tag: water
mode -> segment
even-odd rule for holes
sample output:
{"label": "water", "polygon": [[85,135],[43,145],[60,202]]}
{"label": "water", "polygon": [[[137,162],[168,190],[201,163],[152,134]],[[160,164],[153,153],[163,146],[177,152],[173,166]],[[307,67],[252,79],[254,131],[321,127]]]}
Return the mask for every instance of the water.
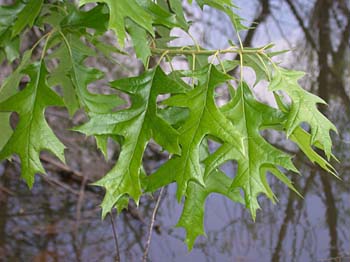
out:
{"label": "water", "polygon": [[[297,261],[350,261],[350,174],[349,163],[350,153],[349,91],[350,87],[349,74],[350,63],[349,40],[346,30],[349,18],[350,5],[345,1],[259,1],[269,3],[270,11],[252,38],[252,45],[259,45],[273,40],[280,48],[292,46],[297,48],[293,55],[287,55],[284,60],[286,65],[309,72],[309,80],[304,85],[323,96],[329,103],[328,115],[339,129],[339,136],[334,136],[334,153],[340,160],[340,164],[334,163],[342,180],[338,180],[310,163],[296,151],[295,161],[303,176],[289,175],[305,199],[300,198],[279,182],[270,177],[272,188],[280,201],[274,205],[264,197],[259,198],[262,209],[257,215],[257,221],[253,222],[247,210],[238,204],[233,203],[218,195],[211,195],[206,204],[207,215],[205,219],[206,237],[198,238],[193,250],[190,254],[183,242],[185,234],[183,229],[174,227],[180,215],[182,207],[174,201],[175,187],[171,185],[167,190],[158,213],[150,251],[150,261]],[[50,172],[50,180],[39,176],[31,192],[19,178],[19,165],[15,162],[0,164],[0,261],[114,261],[116,253],[110,217],[101,222],[99,207],[103,194],[90,187],[86,188],[83,199],[79,200],[80,182],[74,181],[65,173]],[[155,202],[154,198],[147,196],[142,198],[140,210],[121,214],[116,219],[119,245],[122,261],[140,261],[144,250],[149,221]],[[108,164],[103,163],[99,154],[84,150],[79,153],[82,162],[70,160],[78,155],[74,152],[68,152],[70,165],[92,178],[92,173],[102,173],[108,169]],[[215,45],[214,39],[224,46],[227,38],[234,38],[233,32],[225,27],[226,20],[219,15],[208,13],[202,17],[207,21],[212,20],[212,27],[218,31],[213,35],[204,35],[207,46]],[[252,0],[247,6],[241,0],[242,11],[245,17],[254,17],[262,8]],[[298,14],[303,19],[305,30],[299,25]],[[342,53],[339,47],[344,40],[346,52]],[[285,145],[284,141],[271,136],[280,145]],[[148,165],[157,166],[157,160],[151,160]],[[225,166],[226,170],[232,173],[234,166]],[[328,18],[324,15],[328,8],[332,9]],[[297,10],[291,13],[290,2]],[[208,27],[198,24],[198,30]]]}

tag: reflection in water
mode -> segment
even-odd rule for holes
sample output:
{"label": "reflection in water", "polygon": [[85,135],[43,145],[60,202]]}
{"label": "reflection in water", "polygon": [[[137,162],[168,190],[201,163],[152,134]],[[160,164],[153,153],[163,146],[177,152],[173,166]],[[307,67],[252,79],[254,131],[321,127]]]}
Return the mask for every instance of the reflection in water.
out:
{"label": "reflection in water", "polygon": [[[301,168],[303,177],[292,175],[292,180],[305,198],[300,198],[272,178],[273,190],[279,198],[279,204],[273,205],[263,197],[259,200],[263,209],[258,215],[257,221],[253,223],[248,212],[242,207],[216,195],[210,196],[207,205],[208,213],[206,220],[207,238],[200,237],[189,255],[183,242],[184,231],[174,228],[182,207],[173,201],[174,187],[168,189],[157,218],[157,225],[151,247],[150,257],[152,261],[314,261],[350,261],[350,174],[349,170],[350,146],[349,96],[350,92],[350,2],[346,0],[316,0],[312,1],[272,0],[261,0],[244,5],[244,1],[236,1],[248,15],[252,16],[252,21],[260,22],[256,30],[248,33],[244,41],[246,46],[274,41],[279,45],[298,47],[292,57],[286,56],[290,64],[310,74],[306,86],[329,102],[329,108],[322,108],[339,129],[339,137],[335,136],[335,154],[341,162],[335,165],[343,181],[338,180],[311,164],[300,154],[282,140],[274,138],[279,146],[288,148],[296,157],[296,164]],[[83,201],[79,201],[80,184],[73,181],[60,180],[52,187],[53,182],[40,177],[31,192],[18,178],[19,169],[16,164],[4,163],[0,170],[0,261],[114,261],[116,253],[111,225],[108,219],[101,221],[98,206],[101,200],[101,193],[87,187]],[[154,204],[154,199],[145,196],[142,201],[140,212],[131,207],[131,211],[120,215],[117,220],[119,244],[123,261],[140,261],[144,248],[147,226]],[[194,22],[198,29],[210,27],[219,32],[217,37],[205,36],[207,46],[214,45],[213,40],[225,43],[227,38],[235,38],[227,29],[219,13],[208,11],[207,21]],[[81,210],[77,223],[77,209]]]}

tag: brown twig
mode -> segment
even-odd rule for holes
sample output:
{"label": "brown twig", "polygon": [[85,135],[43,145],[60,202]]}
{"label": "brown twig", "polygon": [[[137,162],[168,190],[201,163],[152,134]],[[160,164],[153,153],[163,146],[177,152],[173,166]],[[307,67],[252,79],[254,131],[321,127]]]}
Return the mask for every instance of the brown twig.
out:
{"label": "brown twig", "polygon": [[85,186],[86,184],[87,178],[88,177],[84,176],[80,186],[78,201],[77,202],[76,215],[75,232],[76,236],[78,236],[79,225],[80,223],[81,213],[81,209],[83,201],[85,194]]}
{"label": "brown twig", "polygon": [[147,261],[149,251],[151,242],[152,233],[154,225],[157,212],[159,208],[163,192],[164,192],[164,187],[162,187],[159,194],[156,204],[153,211],[151,221],[148,232],[148,237],[146,243],[142,261],[145,262]]}
{"label": "brown twig", "polygon": [[0,191],[2,191],[7,194],[11,196],[15,196],[15,193],[5,187],[1,185],[0,186]]}
{"label": "brown twig", "polygon": [[113,235],[115,243],[116,249],[116,262],[120,262],[120,255],[118,239],[117,230],[116,224],[113,217],[113,210],[109,215],[110,217],[113,231]]}
{"label": "brown twig", "polygon": [[78,171],[74,170],[70,168],[64,164],[60,162],[55,160],[50,157],[43,155],[39,157],[41,158],[40,159],[45,162],[50,164],[56,167],[62,171],[64,171],[76,177],[76,179],[80,181],[80,182],[84,179],[84,175]]}
{"label": "brown twig", "polygon": [[70,187],[63,183],[47,175],[43,174],[39,174],[41,173],[38,174],[48,183],[52,185],[57,185],[62,188],[74,194],[75,195],[79,195],[79,193]]}

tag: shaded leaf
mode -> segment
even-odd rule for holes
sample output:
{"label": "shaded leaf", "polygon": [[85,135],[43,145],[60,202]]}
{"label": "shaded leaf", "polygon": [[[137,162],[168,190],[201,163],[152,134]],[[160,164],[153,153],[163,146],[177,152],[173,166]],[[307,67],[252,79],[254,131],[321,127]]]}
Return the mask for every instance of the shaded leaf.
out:
{"label": "shaded leaf", "polygon": [[24,8],[20,11],[14,24],[12,30],[12,36],[18,35],[26,26],[32,27],[34,23],[35,20],[39,14],[43,4],[43,0],[29,0],[26,4]]}
{"label": "shaded leaf", "polygon": [[79,3],[81,5],[88,3],[94,3],[98,2],[101,3],[105,3],[108,5],[110,12],[109,24],[109,28],[114,30],[116,32],[120,46],[124,47],[124,41],[126,37],[125,24],[125,18],[129,18],[141,27],[148,31],[154,37],[154,33],[152,25],[152,16],[140,6],[136,0],[117,0],[119,1],[111,0],[80,0]]}
{"label": "shaded leaf", "polygon": [[142,62],[144,66],[146,66],[148,59],[151,55],[151,52],[147,35],[146,31],[131,20],[127,20],[127,28],[133,42],[134,47],[136,55]]}
{"label": "shaded leaf", "polygon": [[261,80],[267,80],[267,81],[271,80],[271,70],[269,61],[263,56],[257,53],[258,54],[243,54],[243,62],[244,66],[246,66],[251,67],[254,71],[256,78],[254,85],[258,84]]}
{"label": "shaded leaf", "polygon": [[65,18],[61,23],[62,30],[66,28],[69,30],[80,29],[86,30],[88,28],[96,29],[95,30],[100,33],[104,33],[108,27],[108,20],[109,18],[108,11],[104,5],[97,5],[97,6],[88,11],[84,11],[75,9],[74,7],[71,11]]}
{"label": "shaded leaf", "polygon": [[111,111],[114,108],[124,103],[117,95],[92,94],[87,88],[88,84],[100,79],[104,74],[95,68],[86,67],[84,64],[84,60],[89,56],[93,56],[94,52],[89,48],[75,35],[69,35],[64,38],[64,42],[51,57],[56,58],[60,60],[59,66],[53,71],[50,81],[51,85],[61,85],[63,89],[64,101],[70,112],[72,115],[79,107],[83,107],[88,112],[102,113]]}
{"label": "shaded leaf", "polygon": [[[31,51],[29,50],[24,53],[21,61],[19,65],[15,71],[7,78],[5,80],[0,88],[0,102],[4,101],[18,92],[18,87],[22,78],[24,75],[23,69],[30,63]],[[0,112],[0,121],[1,125],[0,140],[0,151],[11,136],[13,132],[12,128],[11,128],[9,120],[11,113]]]}
{"label": "shaded leaf", "polygon": [[12,27],[18,14],[21,12],[25,5],[17,1],[15,5],[0,6],[0,49],[3,49],[4,53],[6,57],[9,62],[13,62],[17,58],[19,57],[19,37],[12,38]]}

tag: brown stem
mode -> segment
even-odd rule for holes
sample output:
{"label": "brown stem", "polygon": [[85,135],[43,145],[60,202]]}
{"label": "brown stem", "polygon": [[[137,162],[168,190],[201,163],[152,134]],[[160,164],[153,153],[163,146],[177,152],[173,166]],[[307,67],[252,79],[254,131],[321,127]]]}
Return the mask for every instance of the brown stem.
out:
{"label": "brown stem", "polygon": [[120,259],[120,255],[118,239],[117,230],[116,224],[113,217],[113,213],[112,211],[109,215],[111,220],[112,227],[114,240],[115,241],[116,251],[116,262],[120,262],[121,261]]}
{"label": "brown stem", "polygon": [[151,242],[152,233],[154,225],[157,212],[159,208],[162,196],[164,191],[164,187],[162,187],[159,194],[156,204],[153,211],[151,221],[148,232],[148,237],[146,243],[144,252],[142,261],[145,262],[147,261],[149,250]]}

